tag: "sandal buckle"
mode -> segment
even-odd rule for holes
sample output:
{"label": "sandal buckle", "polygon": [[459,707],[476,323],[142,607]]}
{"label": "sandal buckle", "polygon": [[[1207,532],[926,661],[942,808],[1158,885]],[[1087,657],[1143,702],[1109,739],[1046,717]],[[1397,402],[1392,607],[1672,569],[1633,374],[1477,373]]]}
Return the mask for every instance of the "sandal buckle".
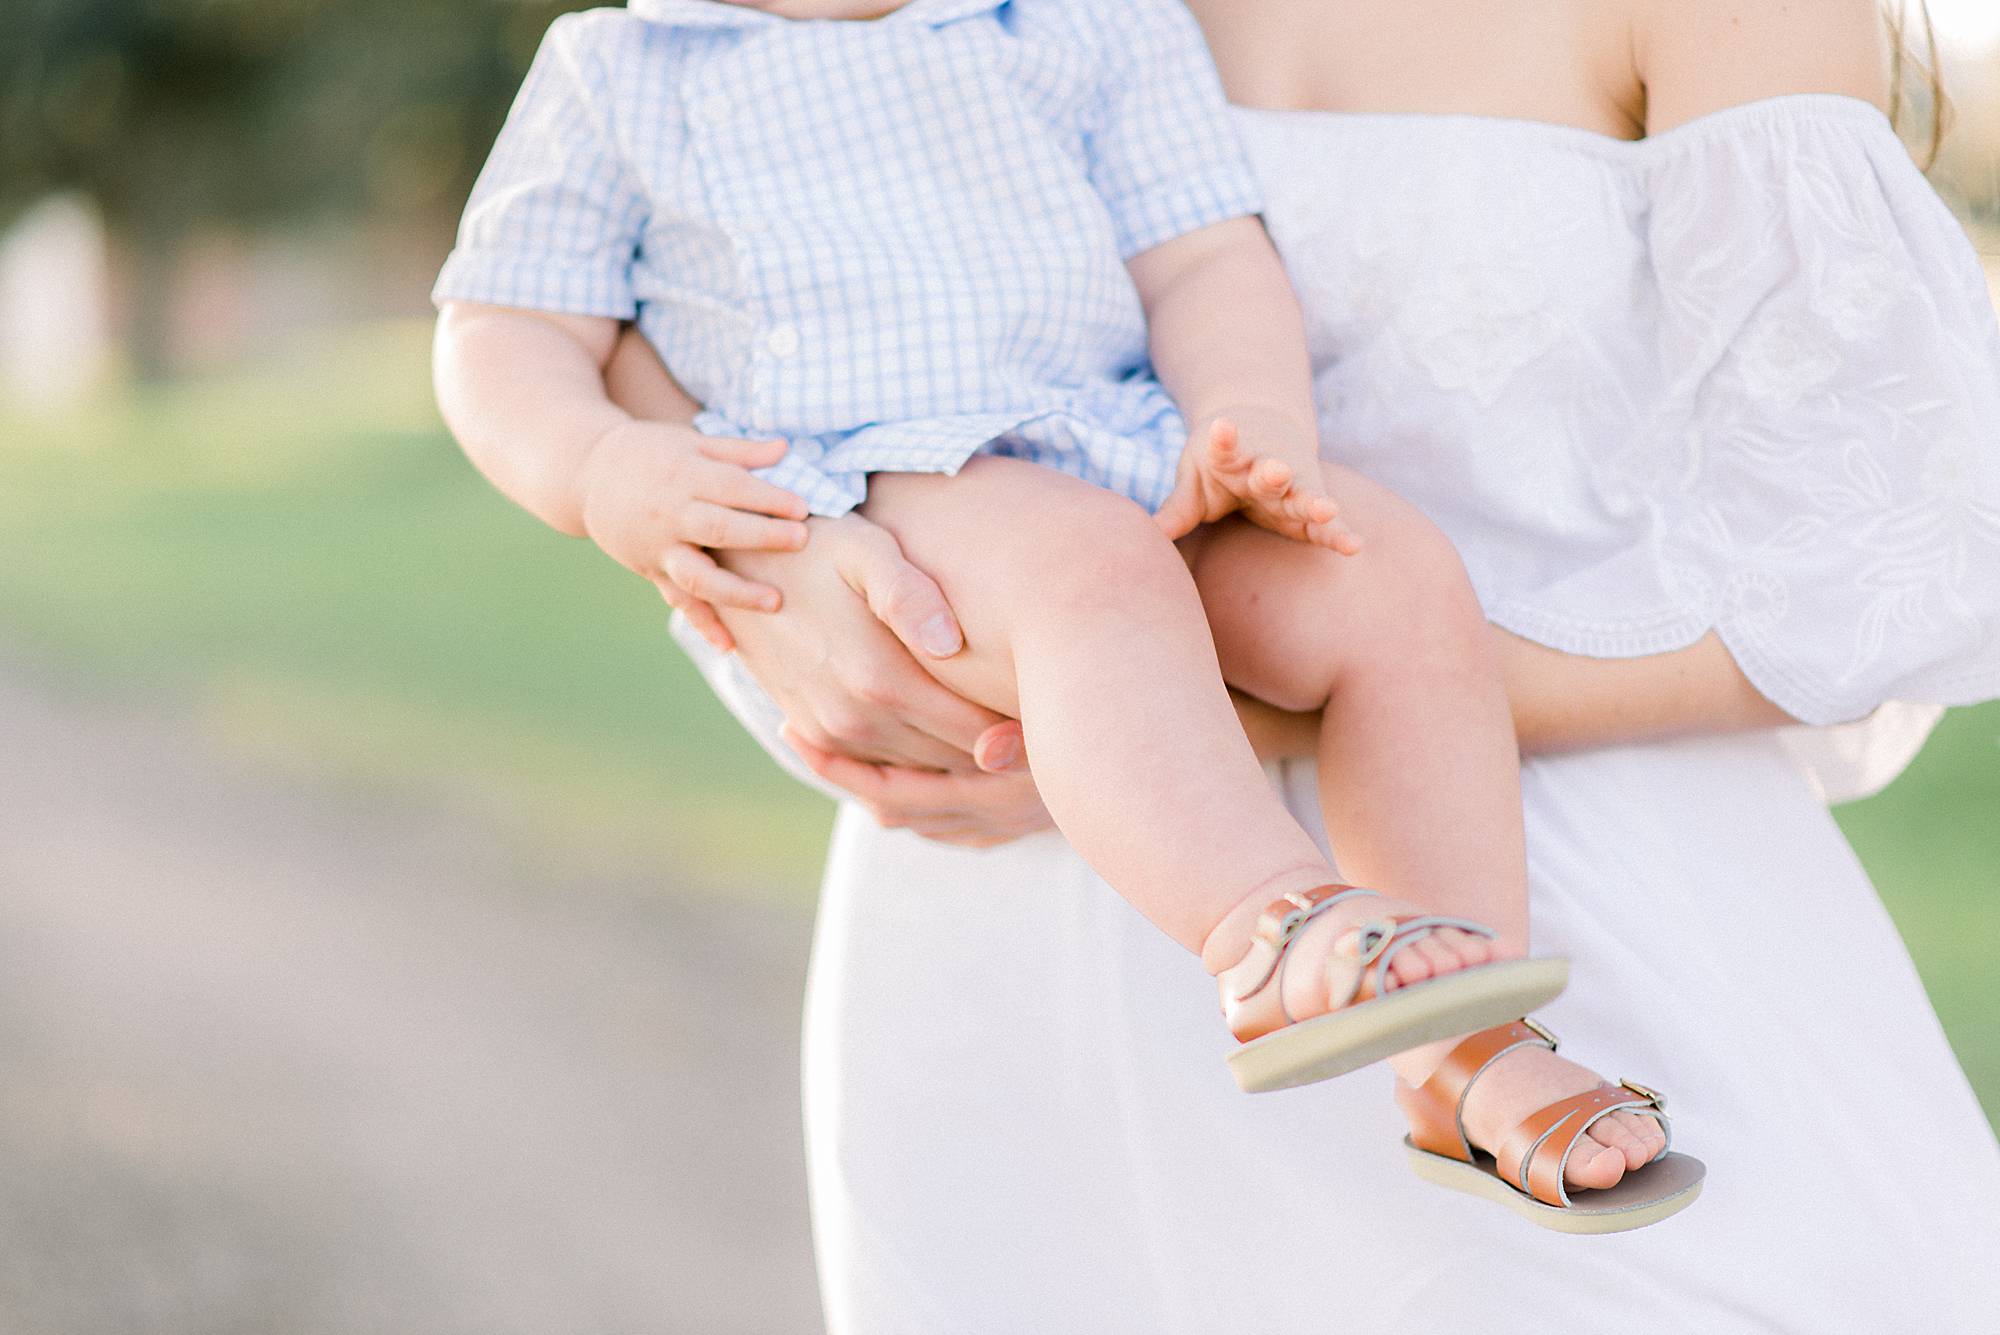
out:
{"label": "sandal buckle", "polygon": [[1664,1096],[1657,1091],[1631,1080],[1620,1077],[1618,1084],[1631,1092],[1651,1101],[1655,1106],[1663,1109],[1665,1105]]}
{"label": "sandal buckle", "polygon": [[1392,919],[1380,918],[1360,925],[1360,941],[1366,941],[1367,945],[1359,950],[1354,963],[1356,967],[1366,968],[1380,958],[1397,936],[1397,925]]}
{"label": "sandal buckle", "polygon": [[1559,1040],[1548,1028],[1532,1017],[1522,1017],[1520,1023],[1527,1028],[1546,1043],[1551,1051],[1555,1051],[1558,1046]]}
{"label": "sandal buckle", "polygon": [[1275,908],[1278,903],[1288,903],[1293,907],[1267,931],[1260,930],[1260,934],[1273,945],[1282,948],[1316,915],[1326,897],[1316,898],[1304,892],[1290,891],[1281,896],[1271,907]]}

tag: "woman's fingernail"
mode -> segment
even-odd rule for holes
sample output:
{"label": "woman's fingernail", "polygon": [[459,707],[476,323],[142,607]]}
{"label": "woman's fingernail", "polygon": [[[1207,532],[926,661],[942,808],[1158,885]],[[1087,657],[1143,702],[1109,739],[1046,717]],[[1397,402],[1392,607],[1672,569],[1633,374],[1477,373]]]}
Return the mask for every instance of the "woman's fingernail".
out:
{"label": "woman's fingernail", "polygon": [[1010,737],[997,740],[986,749],[985,766],[989,771],[1003,771],[1013,769],[1021,760],[1021,748],[1017,741]]}
{"label": "woman's fingernail", "polygon": [[925,622],[919,632],[919,641],[928,653],[938,657],[949,657],[957,653],[963,646],[962,638],[954,621],[947,615],[940,613]]}

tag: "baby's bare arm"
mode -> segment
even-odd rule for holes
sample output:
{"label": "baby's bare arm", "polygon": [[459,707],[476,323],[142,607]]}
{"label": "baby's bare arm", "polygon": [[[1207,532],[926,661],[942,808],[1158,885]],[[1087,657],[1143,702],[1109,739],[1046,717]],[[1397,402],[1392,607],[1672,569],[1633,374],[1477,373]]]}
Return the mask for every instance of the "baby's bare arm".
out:
{"label": "baby's bare arm", "polygon": [[619,323],[609,319],[544,314],[467,302],[449,302],[438,321],[434,353],[434,378],[438,401],[448,426],[474,464],[505,495],[555,529],[575,537],[585,534],[577,475],[595,443],[632,418],[612,403],[605,389],[604,371],[618,339]]}
{"label": "baby's bare arm", "polygon": [[1341,522],[1321,471],[1303,317],[1281,262],[1257,219],[1239,218],[1178,237],[1132,259],[1130,269],[1147,311],[1151,354],[1158,375],[1187,420],[1189,440],[1180,460],[1175,488],[1156,516],[1167,535],[1177,538],[1239,510],[1254,522],[1283,536],[1353,554],[1359,543]]}
{"label": "baby's bare arm", "polygon": [[1151,357],[1158,376],[1191,425],[1228,417],[1250,432],[1269,425],[1289,441],[1304,441],[1316,451],[1316,425],[1302,311],[1285,271],[1260,222],[1241,217],[1184,235],[1134,257],[1129,267],[1147,312]]}
{"label": "baby's bare arm", "polygon": [[439,321],[434,369],[438,398],[447,422],[470,458],[503,493],[562,533],[589,538],[620,564],[649,581],[721,648],[732,642],[711,604],[773,612],[779,591],[721,568],[708,549],[797,550],[808,541],[803,500],[751,474],[784,456],[783,442],[712,439],[681,423],[639,420],[612,402],[605,378],[620,336],[618,321],[452,301]]}

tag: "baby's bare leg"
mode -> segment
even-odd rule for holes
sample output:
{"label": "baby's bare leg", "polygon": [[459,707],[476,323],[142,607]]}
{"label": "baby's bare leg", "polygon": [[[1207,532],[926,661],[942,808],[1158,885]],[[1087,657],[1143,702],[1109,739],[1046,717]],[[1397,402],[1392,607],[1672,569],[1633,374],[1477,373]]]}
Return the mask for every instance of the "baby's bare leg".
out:
{"label": "baby's bare leg", "polygon": [[[1360,555],[1346,558],[1239,523],[1218,524],[1187,547],[1210,618],[1225,676],[1234,687],[1287,710],[1324,710],[1318,759],[1322,807],[1343,877],[1412,901],[1426,910],[1471,918],[1502,930],[1498,944],[1434,936],[1413,944],[1418,972],[1454,969],[1527,947],[1527,889],[1518,754],[1495,641],[1450,543],[1408,504],[1347,470],[1333,469],[1332,488],[1366,545]],[[1534,1109],[1599,1084],[1598,1076],[1538,1047],[1512,1053],[1475,1087],[1466,1109],[1467,1129],[1483,1148]],[[1572,1187],[1605,1187],[1651,1158],[1663,1144],[1656,1121],[1619,1113],[1593,1126],[1594,1154],[1579,1146],[1566,1172]],[[1389,1063],[1405,1081],[1422,1083],[1456,1039],[1397,1054]],[[1302,967],[1331,946],[1325,934],[1298,942]]]}
{"label": "baby's bare leg", "polygon": [[1323,814],[1345,878],[1413,899],[1431,911],[1471,918],[1497,928],[1507,954],[1527,949],[1527,889],[1517,746],[1491,633],[1451,543],[1414,508],[1348,470],[1335,470],[1331,485],[1366,547],[1348,558],[1234,521],[1218,525],[1189,545],[1189,556],[1212,626],[1225,677],[1235,688],[1286,710],[1323,711],[1319,760]]}
{"label": "baby's bare leg", "polygon": [[957,476],[879,475],[871,479],[867,516],[894,532],[907,555],[940,583],[966,631],[966,652],[926,666],[968,699],[1021,718],[1030,761],[1050,814],[1081,855],[1127,900],[1191,951],[1222,950],[1221,968],[1243,953],[1254,911],[1234,943],[1212,943],[1210,934],[1238,906],[1325,884],[1334,878],[1322,854],[1278,801],[1239,724],[1221,677],[1199,596],[1182,558],[1138,506],[1112,493],[1025,461],[981,457]]}

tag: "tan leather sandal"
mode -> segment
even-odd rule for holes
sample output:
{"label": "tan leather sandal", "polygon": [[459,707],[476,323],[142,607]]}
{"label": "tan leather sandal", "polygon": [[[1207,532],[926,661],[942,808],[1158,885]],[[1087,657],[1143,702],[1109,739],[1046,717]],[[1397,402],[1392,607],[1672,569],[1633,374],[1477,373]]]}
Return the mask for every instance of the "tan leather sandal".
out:
{"label": "tan leather sandal", "polygon": [[1399,987],[1388,968],[1402,948],[1441,928],[1454,928],[1490,939],[1492,929],[1463,919],[1424,914],[1386,915],[1361,923],[1354,951],[1335,950],[1328,963],[1329,1012],[1297,1021],[1285,1007],[1281,991],[1289,947],[1309,922],[1337,905],[1378,892],[1346,885],[1331,885],[1274,900],[1260,917],[1249,950],[1241,961],[1218,976],[1223,1012],[1241,1046],[1227,1058],[1240,1087],[1247,1092],[1267,1092],[1331,1078],[1416,1046],[1520,1016],[1560,995],[1568,980],[1568,961],[1556,958],[1496,961]]}
{"label": "tan leather sandal", "polygon": [[1569,1193],[1564,1184],[1564,1169],[1576,1145],[1600,1118],[1621,1110],[1653,1116],[1671,1141],[1671,1128],[1660,1093],[1626,1080],[1554,1102],[1530,1115],[1505,1137],[1497,1156],[1473,1149],[1460,1120],[1467,1090],[1498,1058],[1522,1046],[1539,1045],[1555,1051],[1556,1037],[1530,1019],[1475,1033],[1460,1043],[1422,1087],[1398,1086],[1398,1100],[1414,1129],[1405,1142],[1414,1170],[1425,1179],[1446,1187],[1495,1200],[1543,1227],[1574,1234],[1601,1234],[1637,1229],[1663,1220],[1691,1205],[1701,1191],[1706,1170],[1701,1160],[1663,1148],[1653,1160],[1607,1189]]}

